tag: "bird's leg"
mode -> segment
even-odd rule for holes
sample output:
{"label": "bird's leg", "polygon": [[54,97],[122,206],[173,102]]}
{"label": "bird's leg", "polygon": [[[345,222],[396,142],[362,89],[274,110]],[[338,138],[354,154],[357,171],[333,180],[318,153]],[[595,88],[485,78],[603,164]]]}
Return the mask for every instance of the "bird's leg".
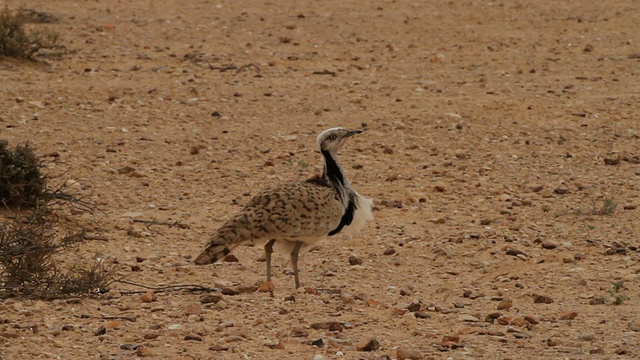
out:
{"label": "bird's leg", "polygon": [[302,242],[298,241],[295,244],[293,251],[291,253],[291,260],[293,268],[295,280],[295,287],[297,290],[300,286],[298,270],[298,257],[299,251],[302,245]]}
{"label": "bird's leg", "polygon": [[271,239],[266,243],[264,247],[265,251],[266,264],[267,270],[267,282],[271,282],[271,256],[273,252],[273,244],[275,243],[275,239]]}

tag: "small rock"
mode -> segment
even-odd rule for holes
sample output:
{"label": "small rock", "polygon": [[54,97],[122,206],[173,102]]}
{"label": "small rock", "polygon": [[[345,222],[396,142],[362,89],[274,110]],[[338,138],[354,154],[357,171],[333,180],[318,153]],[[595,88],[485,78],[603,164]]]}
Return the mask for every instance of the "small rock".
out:
{"label": "small rock", "polygon": [[417,311],[413,313],[416,318],[422,319],[426,319],[430,318],[430,315],[428,313],[421,311]]}
{"label": "small rock", "polygon": [[293,328],[291,331],[291,337],[306,337],[308,336],[308,332],[306,329],[300,328]]}
{"label": "small rock", "polygon": [[182,329],[183,326],[180,324],[171,324],[173,325],[169,325],[168,328],[170,330],[178,330]]}
{"label": "small rock", "polygon": [[540,303],[549,304],[554,302],[554,301],[551,297],[544,295],[534,295],[534,303],[538,304]]}
{"label": "small rock", "polygon": [[604,158],[604,161],[605,165],[609,165],[613,166],[618,165],[620,164],[620,160],[621,160],[619,156],[618,156],[614,158]]}
{"label": "small rock", "polygon": [[396,351],[396,355],[398,360],[418,360],[423,359],[423,357],[421,353],[416,350],[404,347],[398,347]]}
{"label": "small rock", "polygon": [[386,255],[392,255],[396,253],[396,250],[392,247],[390,247],[386,249],[383,254]]}
{"label": "small rock", "polygon": [[94,333],[95,336],[98,336],[106,334],[107,330],[106,331],[106,327],[102,326],[98,328]]}
{"label": "small rock", "polygon": [[557,246],[558,245],[550,241],[546,240],[544,241],[542,241],[541,245],[544,249],[551,250],[556,248]]}
{"label": "small rock", "polygon": [[350,265],[361,265],[363,262],[364,261],[360,258],[353,255],[350,255],[348,259]]}
{"label": "small rock", "polygon": [[228,351],[230,348],[228,346],[218,345],[212,345],[214,346],[210,346],[208,349],[212,351]]}
{"label": "small rock", "polygon": [[559,344],[557,340],[550,338],[546,341],[547,346],[552,347],[557,346]]}
{"label": "small rock", "polygon": [[238,295],[239,293],[236,289],[229,287],[224,287],[223,289],[222,287],[221,293],[224,295],[228,295],[232,296],[234,295]]}
{"label": "small rock", "polygon": [[508,299],[502,299],[504,300],[500,301],[497,307],[497,310],[507,310],[511,308],[512,306],[512,300]]}
{"label": "small rock", "polygon": [[214,303],[215,304],[219,302],[222,298],[223,297],[219,295],[209,294],[205,294],[199,297],[201,298],[199,299],[202,304]]}
{"label": "small rock", "polygon": [[559,319],[562,320],[572,320],[576,318],[578,314],[577,312],[573,311],[564,311],[559,314]]}
{"label": "small rock", "polygon": [[120,347],[120,349],[127,350],[137,350],[140,346],[141,345],[129,344],[122,344]]}
{"label": "small rock", "polygon": [[413,294],[413,292],[412,287],[408,286],[404,286],[400,291],[400,295],[403,296],[409,296]]}
{"label": "small rock", "polygon": [[263,282],[258,288],[258,292],[264,292],[262,293],[269,292],[273,292],[275,289],[275,284],[272,282]]}
{"label": "small rock", "polygon": [[324,359],[322,355],[318,354],[316,354],[313,358],[313,360],[322,360]]}
{"label": "small rock", "polygon": [[406,307],[409,312],[413,312],[420,311],[421,307],[421,304],[419,303],[412,303]]}
{"label": "small rock", "polygon": [[485,322],[492,323],[494,323],[494,321],[502,316],[502,314],[498,312],[488,314],[485,318]]}
{"label": "small rock", "polygon": [[435,185],[434,188],[435,191],[440,192],[445,192],[446,190],[445,186],[443,185]]}
{"label": "small rock", "polygon": [[441,346],[448,347],[455,347],[460,341],[460,336],[458,335],[445,335],[441,341]]}
{"label": "small rock", "polygon": [[158,338],[160,335],[160,333],[155,332],[153,333],[145,333],[143,337],[144,339],[151,340]]}
{"label": "small rock", "polygon": [[534,325],[539,323],[540,321],[539,317],[538,317],[534,315],[526,315],[523,319],[529,323]]}
{"label": "small rock", "polygon": [[146,293],[142,295],[141,294],[140,300],[146,303],[150,303],[156,300],[157,296],[154,292],[150,291]]}
{"label": "small rock", "polygon": [[562,195],[568,193],[568,189],[563,187],[559,187],[555,189],[554,188],[554,193]]}
{"label": "small rock", "polygon": [[364,341],[357,344],[356,345],[356,349],[359,351],[366,351],[368,352],[377,350],[380,346],[380,344],[375,338],[365,342]]}
{"label": "small rock", "polygon": [[154,354],[150,348],[145,346],[141,346],[137,348],[136,352],[136,356],[141,357],[152,357]]}
{"label": "small rock", "polygon": [[203,341],[203,339],[202,337],[198,335],[193,333],[188,333],[190,334],[185,335],[184,340],[187,341]]}
{"label": "small rock", "polygon": [[63,331],[74,331],[75,329],[76,328],[72,325],[63,325],[62,328]]}
{"label": "small rock", "polygon": [[513,318],[509,323],[509,325],[511,325],[519,327],[523,327],[527,325],[527,323],[525,319],[521,318]]}
{"label": "small rock", "polygon": [[224,262],[239,262],[239,259],[233,254],[227,254],[223,259]]}
{"label": "small rock", "polygon": [[472,315],[468,314],[463,314],[459,316],[459,320],[461,321],[470,322],[478,322],[481,320],[476,317]]}
{"label": "small rock", "polygon": [[631,323],[633,324],[629,324],[628,328],[630,328],[628,329],[635,332],[639,332],[640,330],[640,325],[639,325],[635,323]]}
{"label": "small rock", "polygon": [[591,333],[582,333],[578,335],[578,339],[584,341],[591,341],[595,340],[595,335]]}
{"label": "small rock", "polygon": [[188,304],[185,308],[184,314],[188,316],[189,315],[200,315],[202,311],[202,310],[199,304],[194,304],[196,303],[192,304]]}

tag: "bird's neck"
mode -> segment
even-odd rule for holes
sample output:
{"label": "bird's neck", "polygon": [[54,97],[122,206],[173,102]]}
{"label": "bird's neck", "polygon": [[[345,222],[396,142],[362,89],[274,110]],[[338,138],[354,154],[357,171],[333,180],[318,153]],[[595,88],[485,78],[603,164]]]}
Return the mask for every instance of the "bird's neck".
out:
{"label": "bird's neck", "polygon": [[343,173],[337,158],[337,154],[326,150],[321,151],[325,161],[322,177],[338,191],[343,199],[346,199],[350,189],[350,185]]}

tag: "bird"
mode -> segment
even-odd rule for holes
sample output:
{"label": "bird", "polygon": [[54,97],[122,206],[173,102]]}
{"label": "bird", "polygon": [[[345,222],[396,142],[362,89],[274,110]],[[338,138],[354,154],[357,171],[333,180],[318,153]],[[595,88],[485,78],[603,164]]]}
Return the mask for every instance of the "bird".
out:
{"label": "bird", "polygon": [[373,219],[372,209],[374,201],[361,195],[353,189],[338,161],[338,152],[349,138],[363,132],[362,130],[348,130],[341,127],[336,127],[322,131],[316,139],[324,164],[322,173],[305,180],[289,182],[264,190],[256,195],[237,213],[226,221],[211,237],[203,250],[195,259],[195,264],[200,265],[214,263],[227,255],[238,245],[250,242],[264,246],[266,265],[266,281],[271,283],[271,257],[275,247],[278,252],[290,255],[295,281],[295,289],[300,287],[298,264],[299,253],[302,247],[314,244],[326,237],[332,237],[343,232],[354,232],[363,228],[366,222]]}

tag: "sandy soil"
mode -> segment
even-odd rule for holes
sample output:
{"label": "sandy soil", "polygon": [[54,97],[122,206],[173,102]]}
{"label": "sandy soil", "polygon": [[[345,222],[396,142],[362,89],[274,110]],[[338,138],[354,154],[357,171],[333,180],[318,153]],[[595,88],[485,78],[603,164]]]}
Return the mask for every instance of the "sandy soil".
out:
{"label": "sandy soil", "polygon": [[[0,137],[14,144],[30,141],[45,158],[47,171],[62,182],[71,180],[78,192],[100,206],[103,212],[75,214],[92,233],[108,240],[88,240],[70,261],[106,259],[125,280],[141,285],[114,284],[109,293],[95,299],[44,301],[10,299],[0,302],[0,358],[124,359],[140,356],[174,359],[488,359],[628,359],[640,357],[639,213],[640,199],[640,8],[636,1],[351,1],[184,1],[28,1],[3,0],[0,5],[49,11],[63,20],[53,26],[70,52],[62,58],[38,64],[0,59]],[[340,158],[355,189],[376,201],[375,220],[359,234],[328,239],[300,254],[302,289],[295,291],[288,258],[275,256],[274,298],[251,287],[264,280],[263,249],[243,246],[234,253],[239,261],[200,267],[191,263],[213,231],[263,187],[314,175],[321,165],[314,138],[319,131],[338,125],[366,130],[346,145]],[[158,291],[152,303],[130,292],[181,284],[194,284],[216,289],[210,294],[180,290]],[[619,280],[628,299],[616,306],[609,292]],[[618,205],[611,214],[602,214],[605,201]]]}

